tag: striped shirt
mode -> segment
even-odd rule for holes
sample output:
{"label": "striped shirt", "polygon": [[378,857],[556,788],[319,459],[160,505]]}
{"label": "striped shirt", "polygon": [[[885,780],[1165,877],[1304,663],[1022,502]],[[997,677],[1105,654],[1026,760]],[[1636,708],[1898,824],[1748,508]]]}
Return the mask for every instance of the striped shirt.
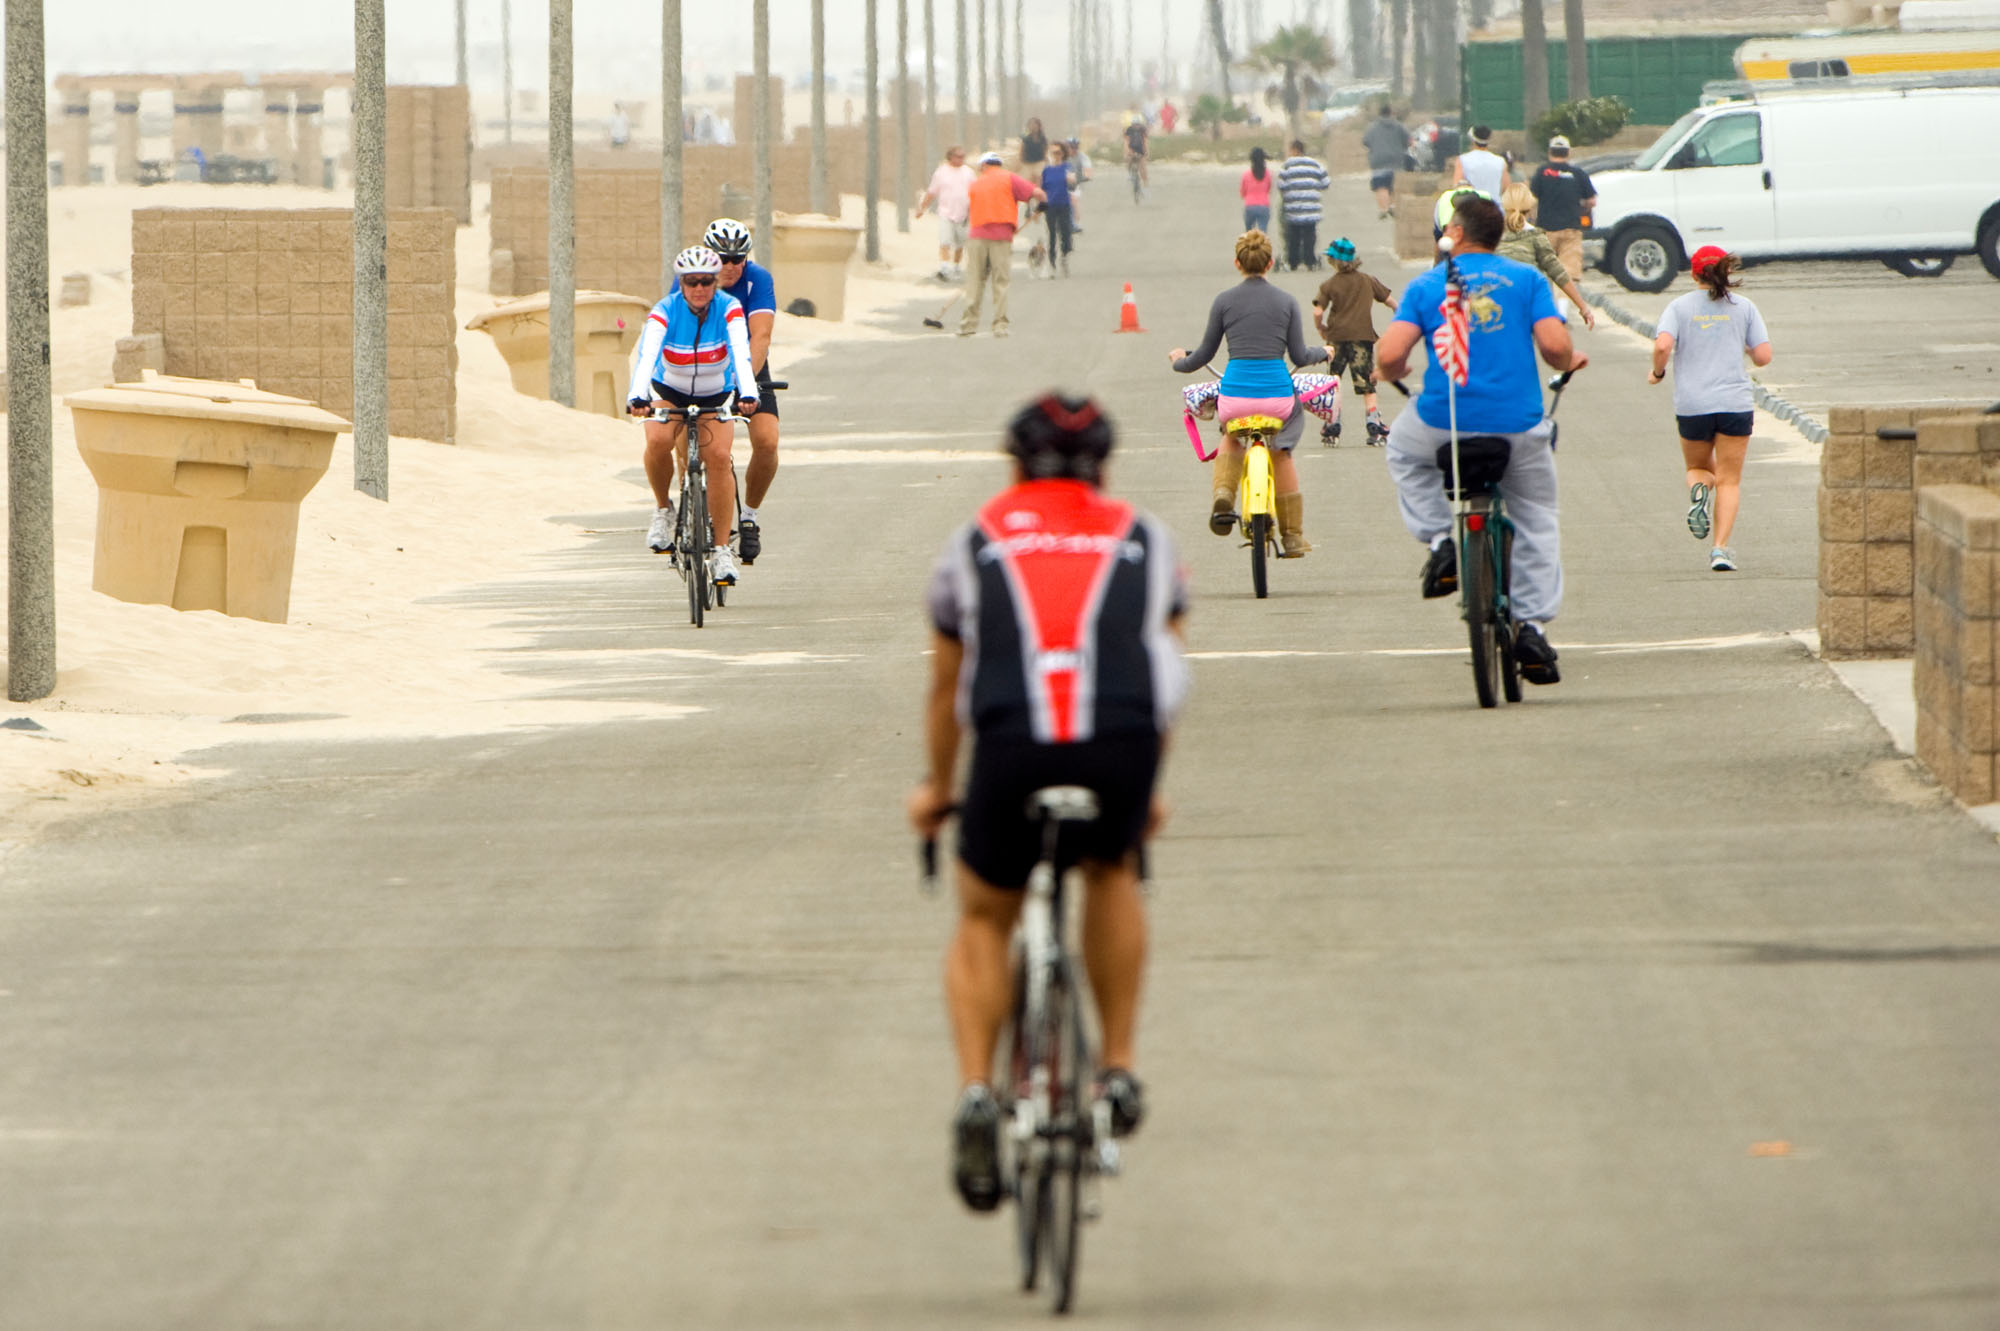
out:
{"label": "striped shirt", "polygon": [[1322,195],[1331,185],[1330,176],[1320,162],[1306,155],[1288,158],[1279,170],[1278,181],[1283,198],[1283,217],[1286,222],[1316,223],[1322,219]]}

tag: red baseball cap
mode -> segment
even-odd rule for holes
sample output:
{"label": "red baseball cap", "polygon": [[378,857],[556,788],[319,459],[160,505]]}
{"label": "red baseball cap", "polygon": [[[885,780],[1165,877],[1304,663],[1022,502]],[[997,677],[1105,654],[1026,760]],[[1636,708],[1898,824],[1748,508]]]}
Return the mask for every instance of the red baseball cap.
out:
{"label": "red baseball cap", "polygon": [[1708,245],[1700,248],[1691,256],[1691,268],[1693,273],[1698,275],[1707,267],[1728,258],[1727,252],[1719,246]]}

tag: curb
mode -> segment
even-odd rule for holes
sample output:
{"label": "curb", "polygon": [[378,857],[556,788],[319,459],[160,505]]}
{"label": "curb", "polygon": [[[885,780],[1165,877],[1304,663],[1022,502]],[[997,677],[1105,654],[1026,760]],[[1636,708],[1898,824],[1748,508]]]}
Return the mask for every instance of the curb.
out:
{"label": "curb", "polygon": [[[1754,400],[1759,407],[1771,415],[1792,425],[1811,442],[1823,444],[1830,434],[1827,424],[1752,379]],[[1607,296],[1594,290],[1583,289],[1584,298],[1616,322],[1641,334],[1650,341],[1657,336],[1656,324],[1632,313]]]}

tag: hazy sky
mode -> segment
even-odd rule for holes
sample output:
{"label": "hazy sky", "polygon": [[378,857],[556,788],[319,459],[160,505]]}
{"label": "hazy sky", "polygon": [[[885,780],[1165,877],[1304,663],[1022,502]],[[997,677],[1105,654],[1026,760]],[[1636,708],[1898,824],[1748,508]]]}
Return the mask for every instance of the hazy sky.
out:
{"label": "hazy sky", "polygon": [[[352,8],[335,0],[78,0],[46,6],[50,75],[69,72],[345,69],[352,63]],[[659,6],[646,0],[574,0],[578,81],[640,92],[658,86]],[[387,0],[390,79],[400,82],[440,82],[453,78],[454,0]],[[751,0],[687,0],[684,6],[685,68],[690,76],[747,70],[751,63]],[[1177,62],[1191,57],[1203,0],[1105,0],[1123,46],[1126,12],[1133,15],[1138,60],[1159,57],[1163,21]],[[1029,73],[1045,86],[1067,82],[1067,0],[1026,0]],[[545,81],[548,0],[511,0],[517,87],[540,87]],[[810,69],[810,0],[770,0],[774,69],[783,74]],[[863,0],[826,0],[829,71],[841,81],[862,68]],[[498,79],[500,0],[468,0],[474,80]],[[1265,26],[1318,11],[1337,12],[1339,0],[1260,0]],[[941,73],[951,68],[953,0],[935,0]],[[896,0],[877,0],[885,71],[892,70]],[[920,67],[923,0],[909,0],[912,62]],[[970,17],[977,14],[977,0],[962,0]]]}

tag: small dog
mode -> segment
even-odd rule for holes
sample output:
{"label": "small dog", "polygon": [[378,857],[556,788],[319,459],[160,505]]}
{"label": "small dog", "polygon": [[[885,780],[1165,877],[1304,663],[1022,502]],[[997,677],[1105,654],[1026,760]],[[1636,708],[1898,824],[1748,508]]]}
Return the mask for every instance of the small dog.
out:
{"label": "small dog", "polygon": [[1031,279],[1043,279],[1052,278],[1054,274],[1049,262],[1049,257],[1046,242],[1036,241],[1029,250],[1027,261]]}

